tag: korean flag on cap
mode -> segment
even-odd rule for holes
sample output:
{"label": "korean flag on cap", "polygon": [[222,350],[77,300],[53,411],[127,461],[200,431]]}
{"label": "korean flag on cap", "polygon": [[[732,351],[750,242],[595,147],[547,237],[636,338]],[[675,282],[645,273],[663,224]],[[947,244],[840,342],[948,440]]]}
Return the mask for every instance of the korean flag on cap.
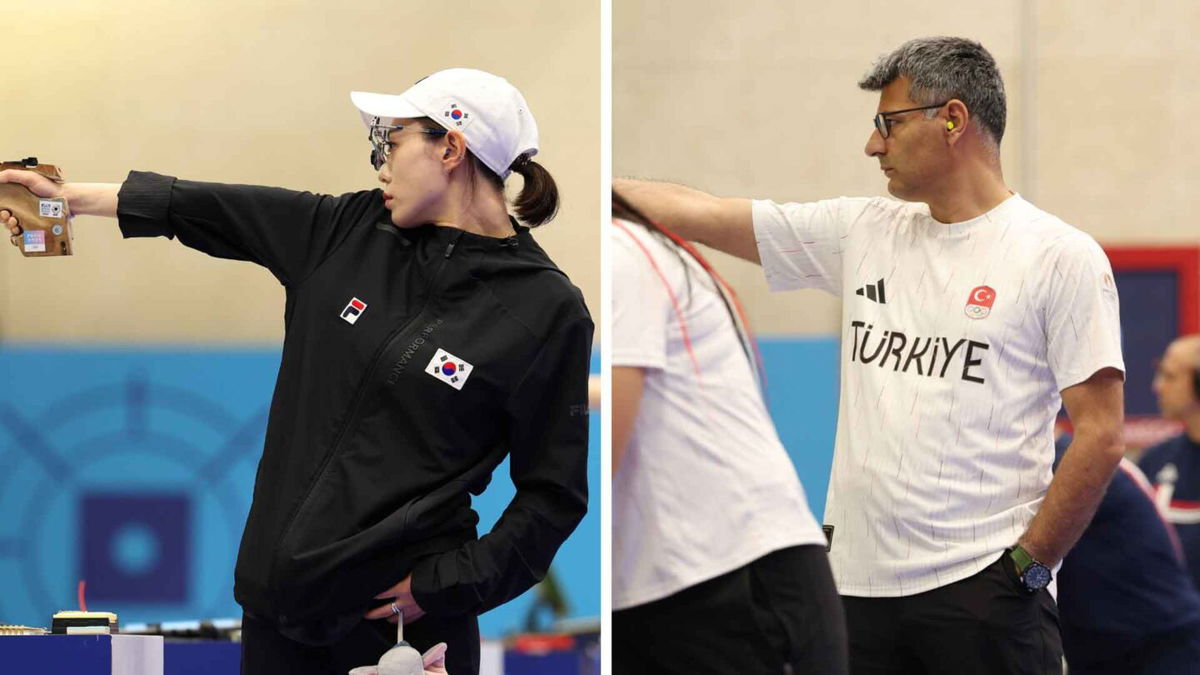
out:
{"label": "korean flag on cap", "polygon": [[448,384],[457,390],[461,390],[469,376],[473,370],[473,366],[467,362],[439,348],[425,369],[426,373]]}
{"label": "korean flag on cap", "polygon": [[451,129],[457,128],[462,130],[473,121],[472,115],[466,110],[461,107],[458,103],[451,100],[443,104],[442,119],[442,126]]}

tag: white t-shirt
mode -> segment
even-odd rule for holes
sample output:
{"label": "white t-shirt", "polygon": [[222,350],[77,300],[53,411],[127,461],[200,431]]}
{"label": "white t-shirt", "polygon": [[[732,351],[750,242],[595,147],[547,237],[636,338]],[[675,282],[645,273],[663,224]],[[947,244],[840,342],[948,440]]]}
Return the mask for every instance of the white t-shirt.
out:
{"label": "white t-shirt", "polygon": [[930,218],[927,205],[880,198],[843,198],[804,204],[756,201],[753,206],[754,229],[766,277],[773,291],[818,287],[843,298],[839,420],[824,522],[833,526],[831,561],[840,594],[856,596],[907,596],[947,585],[982,570],[1023,534],[1041,503],[1051,479],[1054,419],[1061,405],[1060,392],[1108,366],[1123,370],[1117,295],[1108,260],[1094,239],[1014,195],[987,213],[963,223],[943,224]]}
{"label": "white t-shirt", "polygon": [[825,544],[825,538],[810,510],[796,472],[776,434],[740,339],[709,275],[683,252],[690,274],[690,285],[679,255],[640,225],[618,221],[611,228],[613,307],[612,333],[613,365],[646,368],[643,394],[631,439],[613,482],[613,607],[622,609],[651,602],[740,567],[771,552],[794,545]]}

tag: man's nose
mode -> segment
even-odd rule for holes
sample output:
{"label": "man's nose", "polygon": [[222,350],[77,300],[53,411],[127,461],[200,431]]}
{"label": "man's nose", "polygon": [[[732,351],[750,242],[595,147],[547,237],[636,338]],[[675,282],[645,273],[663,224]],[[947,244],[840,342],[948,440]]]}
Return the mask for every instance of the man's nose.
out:
{"label": "man's nose", "polygon": [[886,149],[886,143],[878,129],[874,129],[869,137],[864,149],[865,154],[869,157],[874,157],[885,154]]}

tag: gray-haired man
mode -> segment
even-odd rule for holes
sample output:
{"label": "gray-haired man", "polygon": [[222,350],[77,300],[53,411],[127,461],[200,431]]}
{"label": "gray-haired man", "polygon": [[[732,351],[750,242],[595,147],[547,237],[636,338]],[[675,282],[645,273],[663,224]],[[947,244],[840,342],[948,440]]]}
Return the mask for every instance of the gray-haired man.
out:
{"label": "gray-haired man", "polygon": [[[865,148],[888,178],[889,198],[845,198],[804,204],[720,198],[671,184],[617,181],[615,188],[652,217],[690,238],[762,265],[772,290],[819,288],[843,298],[840,410],[825,521],[835,528],[830,556],[847,615],[853,673],[1049,673],[1061,668],[1061,648],[1050,575],[1088,523],[1123,452],[1123,363],[1120,350],[1117,297],[1107,259],[1092,238],[1031,205],[1006,187],[998,155],[1005,124],[1005,89],[993,58],[978,42],[941,37],[912,40],[880,60],[859,86],[880,93],[874,128]],[[1053,421],[1061,403],[1066,405],[1077,434],[1052,481]]]}

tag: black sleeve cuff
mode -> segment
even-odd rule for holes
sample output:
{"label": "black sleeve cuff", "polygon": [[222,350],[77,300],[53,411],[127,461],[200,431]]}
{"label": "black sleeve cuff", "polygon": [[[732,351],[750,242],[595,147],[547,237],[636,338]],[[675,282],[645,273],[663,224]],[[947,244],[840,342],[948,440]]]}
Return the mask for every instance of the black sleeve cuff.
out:
{"label": "black sleeve cuff", "polygon": [[175,181],[175,177],[146,172],[131,171],[119,190],[117,215],[119,227],[124,238],[163,236],[174,239],[174,232],[169,222],[168,217],[172,188]]}
{"label": "black sleeve cuff", "polygon": [[418,562],[411,572],[410,590],[418,606],[427,614],[444,617],[471,614],[472,603],[464,598],[464,589],[455,584],[457,575],[455,550],[423,558]]}

